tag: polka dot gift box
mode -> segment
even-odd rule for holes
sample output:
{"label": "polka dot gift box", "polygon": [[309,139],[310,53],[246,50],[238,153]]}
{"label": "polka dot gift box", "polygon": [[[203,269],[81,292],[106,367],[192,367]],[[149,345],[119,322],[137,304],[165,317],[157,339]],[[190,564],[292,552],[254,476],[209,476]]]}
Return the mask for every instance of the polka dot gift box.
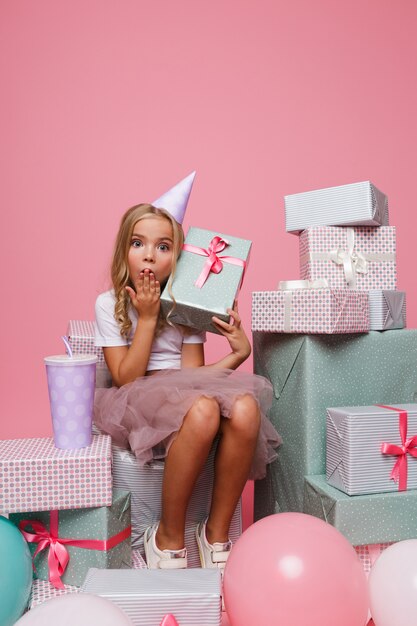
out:
{"label": "polka dot gift box", "polygon": [[[303,288],[299,289],[280,289],[276,291],[252,292],[252,332],[261,331],[271,333],[299,333],[322,334],[361,333],[368,332],[370,324],[369,315],[369,298],[367,293],[353,290],[341,289]],[[301,281],[286,281],[290,285]]]}
{"label": "polka dot gift box", "polygon": [[106,435],[94,435],[91,446],[74,450],[61,450],[56,448],[52,438],[39,438],[6,440],[0,441],[0,512],[7,513],[35,511],[43,511],[104,506],[110,506],[112,501],[111,446],[111,437]]}
{"label": "polka dot gift box", "polygon": [[[33,556],[40,546],[41,549],[34,559],[35,570],[34,577],[50,581],[55,588],[64,588],[64,584],[80,586],[84,580],[90,567],[111,569],[130,568],[132,564],[130,492],[114,488],[111,506],[57,511],[10,514],[9,519],[23,532]],[[69,559],[66,566],[66,561],[65,552]],[[64,571],[58,568],[58,562]]]}
{"label": "polka dot gift box", "polygon": [[395,226],[367,227],[343,227],[319,226],[306,229],[300,234],[299,241],[300,269],[300,278],[308,280],[327,279],[330,288],[345,288],[363,290],[395,290],[397,285],[396,258],[396,230]]}
{"label": "polka dot gift box", "polygon": [[[308,475],[326,474],[326,410],[332,406],[367,406],[376,403],[390,405],[394,402],[410,403],[417,392],[417,329],[399,329],[394,331],[333,335],[307,335],[267,332],[255,332],[253,337],[254,368],[256,373],[266,376],[273,385],[274,395],[269,417],[284,440],[279,450],[277,460],[268,466],[266,478],[255,482],[255,519],[281,511],[303,511],[304,478]],[[392,541],[400,539],[389,535],[384,539],[365,536],[364,541],[355,541],[354,545]],[[363,525],[364,531],[372,531],[371,524]],[[417,492],[413,504],[417,506]],[[355,496],[364,498],[373,496]]]}
{"label": "polka dot gift box", "polygon": [[226,308],[232,308],[237,297],[246,267],[248,263],[252,242],[250,241],[208,230],[192,227],[188,231],[182,253],[178,261],[171,290],[167,285],[161,295],[161,307],[166,315],[173,308],[170,318],[172,322],[219,334],[211,320],[212,316],[216,316],[225,321],[230,320]]}

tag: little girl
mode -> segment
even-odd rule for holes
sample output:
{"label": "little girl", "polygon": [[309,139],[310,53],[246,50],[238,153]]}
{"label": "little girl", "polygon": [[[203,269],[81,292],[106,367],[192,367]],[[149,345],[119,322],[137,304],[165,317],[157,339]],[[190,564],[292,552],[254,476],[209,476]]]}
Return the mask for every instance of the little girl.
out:
{"label": "little girl", "polygon": [[205,365],[203,347],[205,334],[170,322],[161,315],[160,290],[172,281],[184,238],[182,227],[170,212],[169,192],[164,195],[166,208],[157,208],[149,204],[140,204],[129,209],[122,218],[116,241],[111,269],[113,289],[100,295],[96,303],[96,345],[101,346],[115,386],[110,389],[97,389],[95,404],[95,421],[101,430],[110,434],[117,443],[131,448],[142,465],[156,459],[165,458],[162,498],[162,514],[159,523],[147,529],[143,538],[148,568],[182,568],[188,566],[184,538],[186,510],[196,481],[204,465],[215,438],[219,438],[215,456],[215,474],[209,518],[198,525],[196,535],[202,567],[224,567],[231,548],[228,535],[230,522],[247,479],[264,477],[266,464],[275,458],[280,439],[265,415],[272,402],[271,384],[261,376],[233,371],[249,357],[251,347],[241,324],[237,305],[231,310],[229,324],[213,316],[213,324],[228,341],[230,351],[216,363]]}

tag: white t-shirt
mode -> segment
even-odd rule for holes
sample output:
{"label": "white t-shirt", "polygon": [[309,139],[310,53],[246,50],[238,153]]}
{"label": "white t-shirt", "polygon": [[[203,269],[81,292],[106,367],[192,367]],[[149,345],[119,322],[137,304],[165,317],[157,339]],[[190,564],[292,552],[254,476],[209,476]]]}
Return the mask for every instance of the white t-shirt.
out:
{"label": "white t-shirt", "polygon": [[[191,344],[204,343],[206,339],[206,333],[197,331],[178,325],[171,326],[167,324],[154,339],[148,364],[147,370],[180,369],[181,365],[181,352],[183,343]],[[114,291],[112,290],[103,293],[98,296],[95,307],[96,322],[95,327],[95,346],[102,347],[129,346],[132,342],[138,319],[136,310],[130,305],[128,312],[129,317],[132,322],[132,326],[128,337],[121,337],[120,328],[114,317],[115,298]]]}

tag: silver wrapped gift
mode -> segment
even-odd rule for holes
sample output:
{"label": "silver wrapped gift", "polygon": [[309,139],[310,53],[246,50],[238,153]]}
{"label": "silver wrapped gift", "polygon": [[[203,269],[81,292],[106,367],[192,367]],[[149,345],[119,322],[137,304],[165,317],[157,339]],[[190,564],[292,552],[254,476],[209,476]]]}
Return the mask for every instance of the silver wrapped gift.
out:
{"label": "silver wrapped gift", "polygon": [[308,227],[322,225],[334,226],[357,225],[367,225],[376,226],[389,224],[388,207],[388,197],[369,181],[355,183],[298,193],[285,196],[286,232],[298,233]]}
{"label": "silver wrapped gift", "polygon": [[404,291],[388,290],[369,290],[370,321],[370,330],[389,330],[406,328],[406,295]]}
{"label": "silver wrapped gift", "polygon": [[397,404],[391,405],[357,406],[329,408],[327,412],[326,431],[326,475],[328,484],[350,495],[379,493],[417,488],[417,404]]}
{"label": "silver wrapped gift", "polygon": [[165,615],[173,614],[180,626],[221,626],[221,575],[219,569],[147,570],[100,570],[91,568],[81,588],[81,592],[99,595],[108,599],[121,608],[130,618],[134,626],[160,626]]}
{"label": "silver wrapped gift", "polygon": [[[132,548],[140,550],[143,556],[143,537],[146,527],[160,520],[161,510],[161,497],[164,465],[164,461],[155,461],[148,465],[140,466],[132,452],[113,445],[113,486],[131,491],[132,531]],[[195,530],[197,523],[205,519],[209,513],[214,472],[214,447],[196,483],[188,508],[186,519],[185,540],[188,556],[188,567],[200,567],[200,560],[195,535]],[[236,541],[242,533],[241,501],[240,499],[232,519],[229,531],[229,536],[232,541]]]}

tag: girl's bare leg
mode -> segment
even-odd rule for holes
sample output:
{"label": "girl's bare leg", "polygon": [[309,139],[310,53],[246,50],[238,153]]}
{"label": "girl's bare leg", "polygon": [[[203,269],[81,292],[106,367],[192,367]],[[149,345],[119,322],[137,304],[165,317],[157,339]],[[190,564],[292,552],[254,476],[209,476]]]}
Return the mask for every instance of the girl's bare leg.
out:
{"label": "girl's bare leg", "polygon": [[186,415],[176,438],[170,448],[165,463],[162,496],[162,513],[156,537],[157,547],[162,550],[167,549],[176,550],[184,547],[185,518],[188,504],[196,481],[204,465],[220,425],[220,412],[218,404],[215,399],[202,396],[196,401]]}
{"label": "girl's bare leg", "polygon": [[206,528],[206,535],[209,543],[228,541],[229,526],[236,507],[248,477],[256,447],[260,424],[260,414],[258,405],[254,398],[249,394],[240,397],[235,401],[230,418],[222,418],[220,429],[221,436],[216,455],[215,464],[215,476],[211,508]]}

